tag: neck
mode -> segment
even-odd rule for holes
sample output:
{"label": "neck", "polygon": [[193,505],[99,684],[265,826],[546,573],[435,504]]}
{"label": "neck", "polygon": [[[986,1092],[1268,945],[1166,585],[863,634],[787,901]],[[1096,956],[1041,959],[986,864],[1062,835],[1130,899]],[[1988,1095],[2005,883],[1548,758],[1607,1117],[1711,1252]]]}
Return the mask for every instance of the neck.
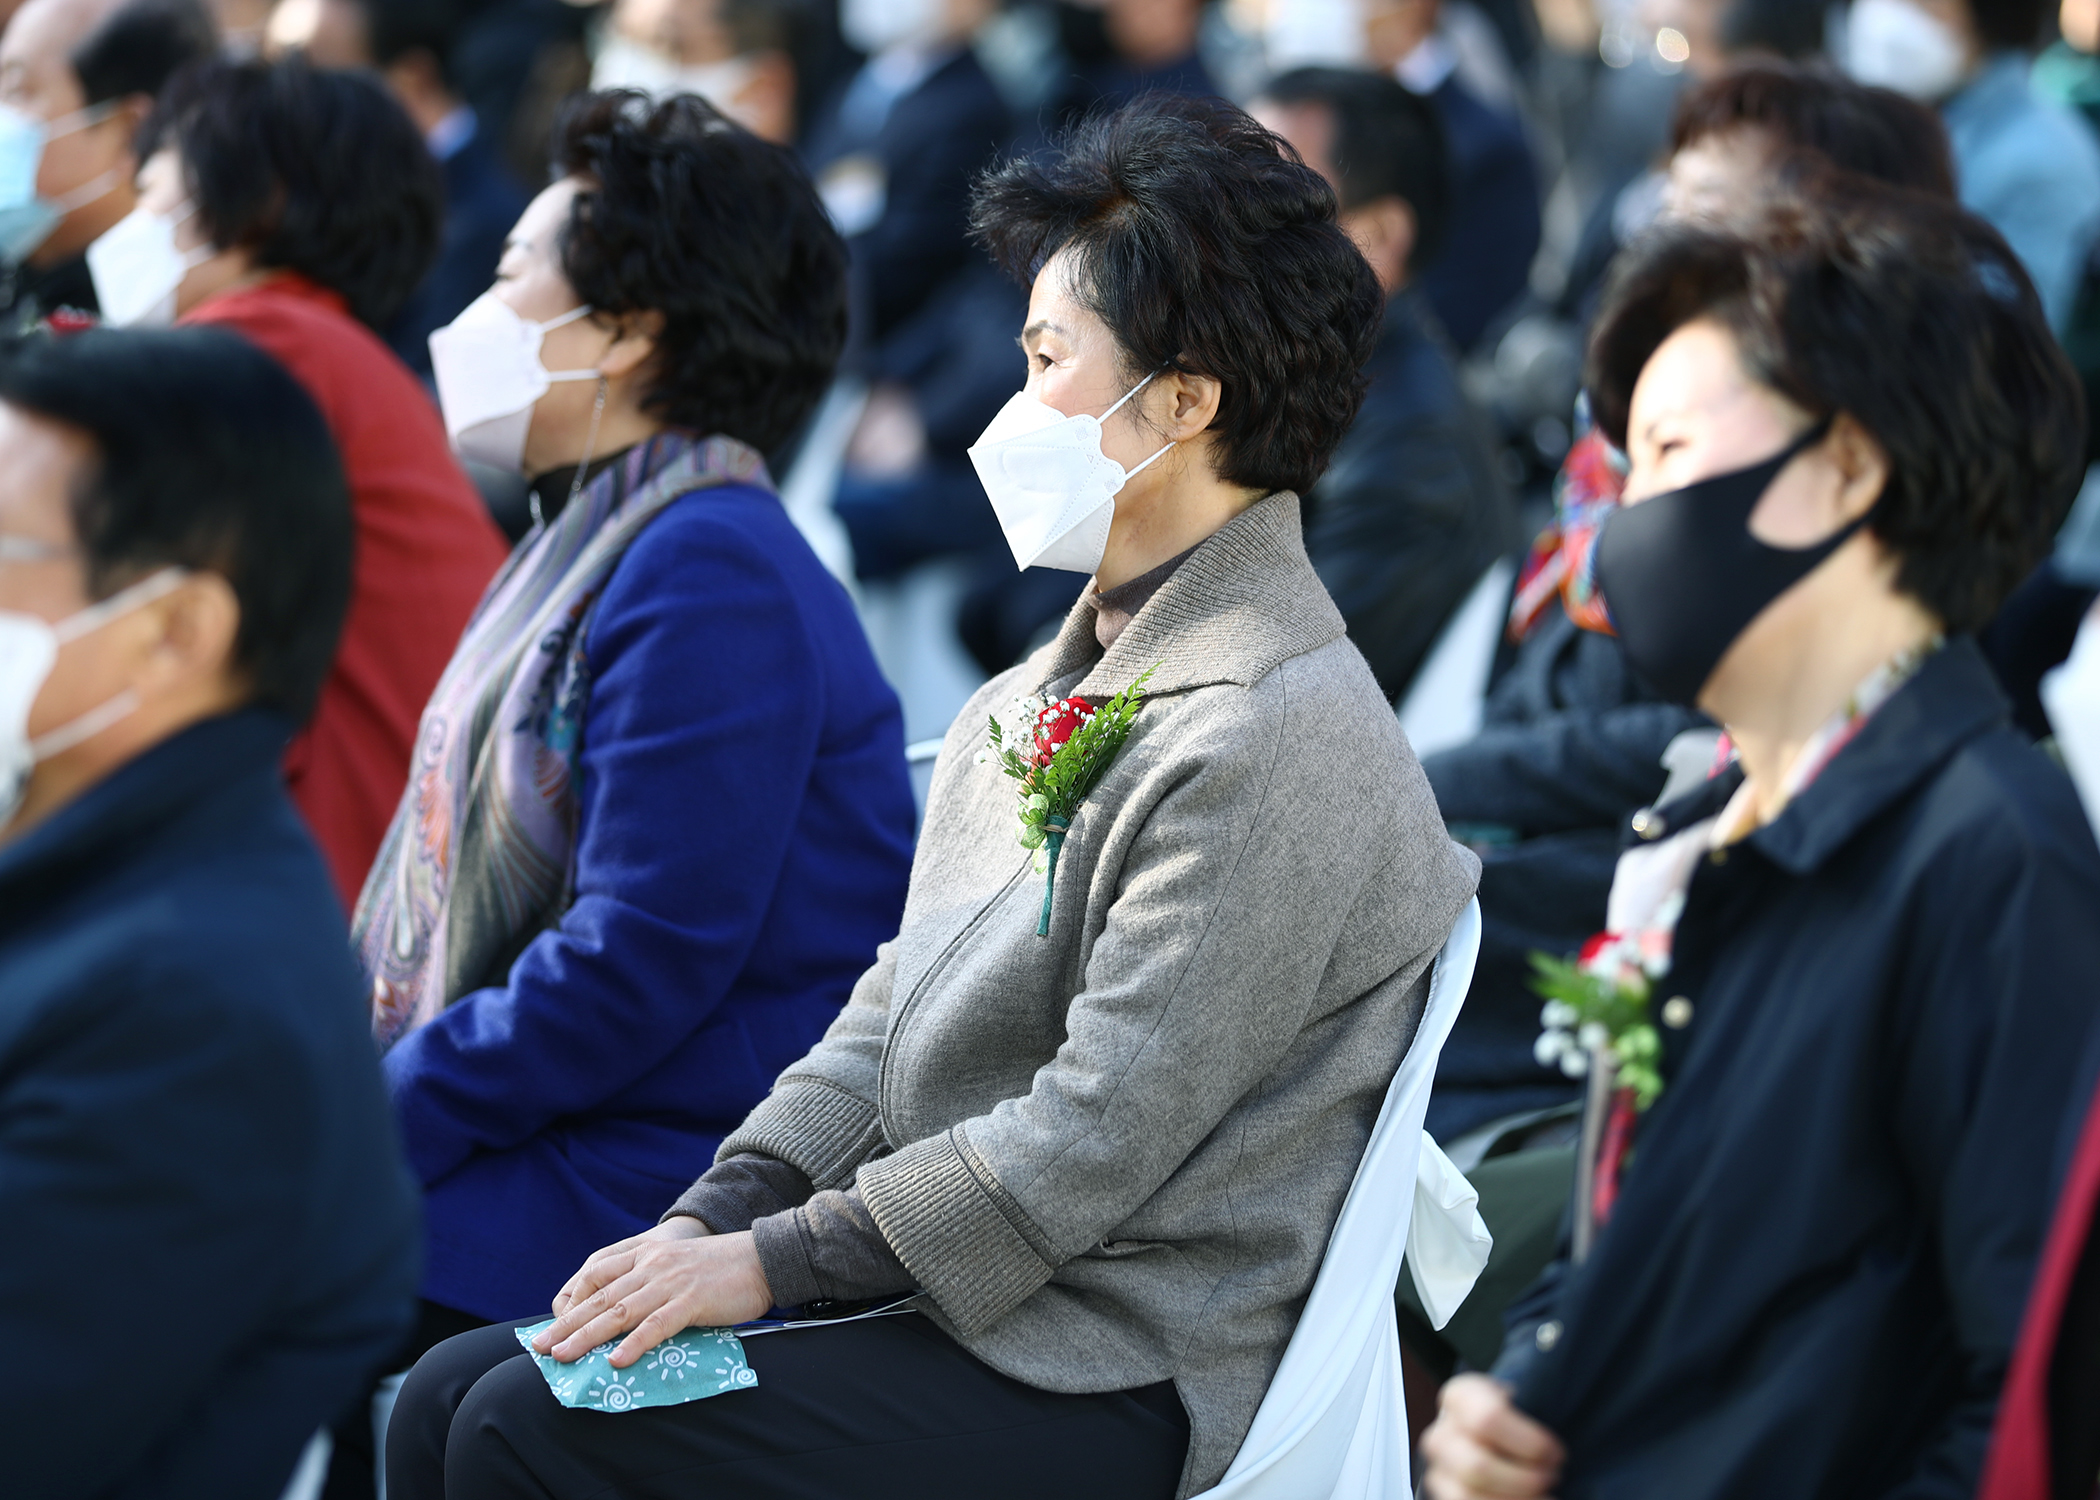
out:
{"label": "neck", "polygon": [[1209,463],[1208,444],[1181,444],[1131,480],[1118,496],[1108,542],[1094,583],[1103,592],[1136,578],[1204,541],[1261,498],[1264,492],[1228,483],[1217,476]]}
{"label": "neck", "polygon": [[1842,709],[1869,675],[1904,651],[1922,648],[1943,630],[1939,621],[1909,596],[1886,592],[1852,600],[1852,607],[1805,624],[1796,634],[1801,650],[1771,653],[1773,660],[1729,674],[1728,659],[1701,704],[1723,722],[1743,764],[1756,827],[1774,820],[1786,806],[1785,780],[1810,740]]}

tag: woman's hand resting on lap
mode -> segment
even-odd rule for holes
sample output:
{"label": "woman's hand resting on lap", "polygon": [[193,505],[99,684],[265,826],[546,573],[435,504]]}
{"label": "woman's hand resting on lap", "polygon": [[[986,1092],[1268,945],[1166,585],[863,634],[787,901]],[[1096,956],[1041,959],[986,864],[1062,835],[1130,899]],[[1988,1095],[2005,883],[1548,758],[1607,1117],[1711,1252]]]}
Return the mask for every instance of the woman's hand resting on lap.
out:
{"label": "woman's hand resting on lap", "polygon": [[730,1325],[759,1317],[773,1302],[749,1231],[716,1237],[697,1219],[678,1217],[594,1253],[553,1300],[556,1323],[533,1338],[534,1349],[569,1363],[612,1338],[629,1335],[609,1357],[615,1367],[625,1368],[668,1337],[688,1327]]}
{"label": "woman's hand resting on lap", "polygon": [[1516,1409],[1505,1386],[1483,1375],[1457,1375],[1440,1390],[1438,1416],[1424,1434],[1420,1445],[1429,1465],[1424,1488],[1433,1500],[1543,1500],[1558,1477],[1565,1456],[1562,1445],[1549,1430]]}

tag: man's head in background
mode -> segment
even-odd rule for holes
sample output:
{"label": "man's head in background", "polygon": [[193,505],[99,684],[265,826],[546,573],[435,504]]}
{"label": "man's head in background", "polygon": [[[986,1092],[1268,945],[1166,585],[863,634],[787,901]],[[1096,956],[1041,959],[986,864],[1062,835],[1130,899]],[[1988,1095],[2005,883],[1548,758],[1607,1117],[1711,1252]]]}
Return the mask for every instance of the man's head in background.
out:
{"label": "man's head in background", "polygon": [[46,267],[70,260],[132,209],[137,163],[132,140],[168,78],[185,64],[213,53],[216,38],[210,17],[195,0],[27,0],[0,33],[0,105],[14,113],[0,141],[0,259]]}
{"label": "man's head in background", "polygon": [[273,359],[231,332],[204,329],[94,330],[64,339],[41,335],[0,350],[0,839],[43,819],[118,768],[197,721],[253,704],[285,714],[287,732],[309,714],[331,661],[349,595],[352,537],[348,493],[329,430],[309,397]]}
{"label": "man's head in background", "polygon": [[1739,68],[1683,94],[1676,110],[1664,202],[1666,217],[1720,222],[1757,216],[1789,187],[1788,174],[1777,170],[1782,163],[1810,154],[1834,168],[1952,201],[1956,191],[1947,131],[1932,110],[1890,90],[1868,87],[1828,71],[1770,63]]}
{"label": "man's head in background", "polygon": [[375,70],[427,140],[440,135],[463,106],[451,73],[452,57],[464,19],[457,0],[281,0],[271,14],[265,34],[265,54],[274,58],[291,51],[301,51],[312,65],[323,70]]}
{"label": "man's head in background", "polygon": [[791,144],[796,130],[799,72],[796,60],[809,39],[808,0],[616,0],[595,59],[591,81],[594,89],[635,88],[658,99],[682,92],[701,96],[728,117],[775,144]]}
{"label": "man's head in background", "polygon": [[1389,297],[1435,254],[1448,218],[1450,190],[1446,141],[1433,106],[1390,77],[1356,70],[1314,67],[1293,70],[1272,80],[1251,108],[1255,118],[1286,141],[1305,162],[1333,185],[1340,203],[1339,225],[1356,241]]}

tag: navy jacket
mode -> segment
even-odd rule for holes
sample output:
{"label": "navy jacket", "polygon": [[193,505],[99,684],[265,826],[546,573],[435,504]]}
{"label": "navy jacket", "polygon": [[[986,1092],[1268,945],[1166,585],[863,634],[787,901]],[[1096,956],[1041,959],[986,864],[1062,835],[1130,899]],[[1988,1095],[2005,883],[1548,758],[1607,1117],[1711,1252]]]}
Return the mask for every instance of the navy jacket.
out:
{"label": "navy jacket", "polygon": [[813,132],[808,158],[818,179],[843,159],[862,156],[882,175],[883,205],[879,219],[850,239],[857,308],[866,325],[856,332],[878,342],[919,309],[942,283],[977,256],[967,239],[968,198],[975,179],[1009,140],[1013,125],[1002,97],[971,49],[964,47],[879,114],[863,117],[859,96],[851,85]]}
{"label": "navy jacket", "polygon": [[13,1500],[90,1496],[275,1500],[306,1441],[377,1374],[413,1321],[416,1235],[413,1187],[401,1168],[338,901],[322,860],[281,788],[279,765],[292,725],[279,715],[255,709],[203,722],[150,750],[0,852],[0,1323],[10,1343],[0,1390],[0,1488]]}
{"label": "navy jacket", "polygon": [[[1697,867],[1661,993],[1690,1000],[1689,1025],[1663,1031],[1665,1094],[1641,1122],[1618,1200],[1589,1261],[1572,1268],[1564,1257],[1512,1309],[1499,1373],[1516,1380],[1518,1403],[1567,1442],[1563,1500],[1966,1500],[1973,1492],[2048,1211],[2052,1160],[2100,979],[2100,856],[2068,777],[2010,725],[2006,703],[1974,643],[1963,637],[1936,654],[1775,821]],[[1658,811],[1663,830],[1714,812],[1739,782],[1733,773]]]}
{"label": "navy jacket", "polygon": [[1443,1141],[1502,1117],[1568,1103],[1579,1096],[1579,1085],[1535,1061],[1541,1001],[1532,988],[1531,954],[1571,955],[1604,925],[1609,890],[1627,819],[1661,793],[1666,778],[1660,759],[1672,737],[1709,722],[1693,710],[1653,700],[1635,678],[1616,639],[1576,627],[1556,604],[1536,622],[1489,693],[1482,730],[1471,742],[1425,757],[1424,767],[1448,824],[1481,855],[1482,945],[1471,990],[1441,1054],[1425,1123]]}
{"label": "navy jacket", "polygon": [[572,906],[507,968],[392,1048],[384,1060],[410,1161],[426,1188],[428,1299],[493,1320],[539,1313],[591,1252],[650,1226],[711,1163],[718,1143],[820,1036],[901,919],[914,821],[897,700],[878,670],[847,595],[816,559],[770,490],[726,484],[671,501],[628,548],[602,594],[585,640],[592,684],[580,746],[580,812]]}
{"label": "navy jacket", "polygon": [[1451,209],[1442,246],[1419,282],[1430,304],[1458,351],[1469,351],[1497,316],[1524,292],[1541,237],[1541,214],[1537,170],[1520,119],[1484,103],[1465,89],[1454,74],[1428,95],[1445,130],[1451,161]]}
{"label": "navy jacket", "polygon": [[383,336],[397,355],[426,381],[431,377],[428,334],[452,321],[466,306],[491,287],[504,243],[527,203],[526,195],[509,174],[479,127],[441,166],[445,190],[445,218],[437,259]]}
{"label": "navy jacket", "polygon": [[1309,557],[1389,700],[1402,698],[1440,630],[1491,562],[1520,543],[1516,511],[1483,426],[1463,392],[1442,334],[1426,316],[1418,293],[1403,289],[1388,305],[1379,342],[1364,370],[1371,383],[1362,407],[1308,501],[1305,541]]}

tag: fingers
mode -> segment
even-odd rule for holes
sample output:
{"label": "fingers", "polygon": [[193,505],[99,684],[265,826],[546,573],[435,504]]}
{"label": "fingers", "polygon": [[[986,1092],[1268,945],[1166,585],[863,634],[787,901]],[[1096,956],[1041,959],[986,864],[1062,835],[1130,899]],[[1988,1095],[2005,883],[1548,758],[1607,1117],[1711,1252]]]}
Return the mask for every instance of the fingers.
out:
{"label": "fingers", "polygon": [[680,1303],[667,1301],[648,1314],[609,1357],[609,1362],[616,1368],[626,1368],[663,1341],[691,1324],[680,1310]]}
{"label": "fingers", "polygon": [[1500,1384],[1481,1376],[1461,1376],[1446,1384],[1439,1397],[1440,1415],[1423,1436],[1422,1449],[1429,1466],[1425,1487],[1434,1500],[1542,1500],[1558,1474],[1563,1455],[1561,1445],[1549,1430],[1517,1410]]}
{"label": "fingers", "polygon": [[1448,1381],[1439,1398],[1440,1413],[1449,1415],[1455,1424],[1491,1452],[1518,1463],[1556,1471],[1564,1459],[1564,1448],[1549,1430],[1517,1409],[1510,1399],[1507,1388],[1487,1376],[1467,1375]]}
{"label": "fingers", "polygon": [[602,1287],[628,1273],[634,1268],[638,1250],[638,1237],[605,1248],[593,1254],[557,1294],[552,1309],[559,1319],[578,1302],[588,1298]]}
{"label": "fingers", "polygon": [[666,1293],[644,1270],[636,1269],[571,1304],[570,1309],[532,1340],[536,1348],[566,1363],[595,1347],[628,1331],[665,1299]]}

